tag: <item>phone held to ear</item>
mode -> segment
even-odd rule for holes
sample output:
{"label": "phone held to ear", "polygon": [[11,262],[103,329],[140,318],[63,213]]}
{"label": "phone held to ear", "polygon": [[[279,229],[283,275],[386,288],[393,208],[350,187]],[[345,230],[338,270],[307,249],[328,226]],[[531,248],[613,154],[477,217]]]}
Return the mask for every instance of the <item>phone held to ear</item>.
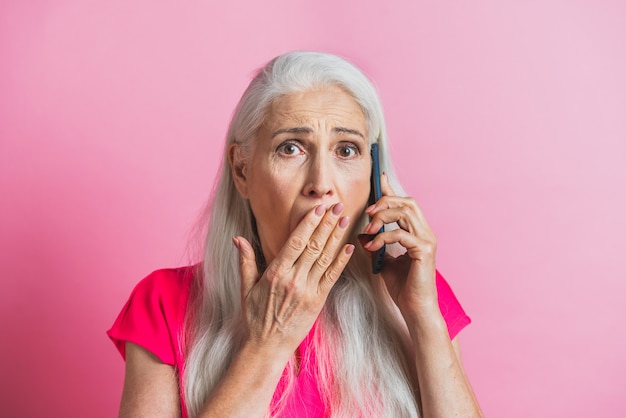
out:
{"label": "phone held to ear", "polygon": [[[372,160],[371,187],[369,205],[373,204],[382,197],[382,192],[380,178],[380,168],[378,144],[373,143],[370,151]],[[384,245],[379,249],[372,253],[372,271],[374,274],[378,274],[382,267],[386,246]],[[384,224],[375,235],[369,235],[372,240],[379,233],[384,232]]]}

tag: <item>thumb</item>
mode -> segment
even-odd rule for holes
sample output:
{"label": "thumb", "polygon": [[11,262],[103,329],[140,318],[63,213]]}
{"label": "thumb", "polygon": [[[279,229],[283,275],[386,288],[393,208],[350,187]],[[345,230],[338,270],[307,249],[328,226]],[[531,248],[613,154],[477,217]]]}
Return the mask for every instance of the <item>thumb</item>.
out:
{"label": "thumb", "polygon": [[243,237],[239,236],[232,238],[234,244],[238,250],[239,254],[239,268],[242,282],[241,285],[241,291],[243,296],[247,295],[258,280],[259,275],[256,263],[255,253],[250,243]]}

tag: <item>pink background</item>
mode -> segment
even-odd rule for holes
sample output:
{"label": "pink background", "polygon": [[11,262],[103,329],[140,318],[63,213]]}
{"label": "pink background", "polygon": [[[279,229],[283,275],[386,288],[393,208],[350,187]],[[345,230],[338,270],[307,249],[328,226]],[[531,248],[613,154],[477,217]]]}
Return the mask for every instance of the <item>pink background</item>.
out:
{"label": "pink background", "polygon": [[0,6],[0,243],[1,287],[0,402],[3,416],[108,417],[116,415],[123,379],[123,362],[105,334],[136,282],[155,268],[185,264],[188,233],[213,183],[229,116],[255,68],[279,53],[294,49],[326,50],[349,57],[375,80],[385,105],[393,152],[401,178],[420,203],[439,238],[438,264],[475,322],[461,334],[466,367],[487,417],[626,417],[626,345],[624,296],[626,289],[626,4],[622,0],[430,1],[369,2],[355,1],[183,2],[143,0],[67,1],[3,1]]}

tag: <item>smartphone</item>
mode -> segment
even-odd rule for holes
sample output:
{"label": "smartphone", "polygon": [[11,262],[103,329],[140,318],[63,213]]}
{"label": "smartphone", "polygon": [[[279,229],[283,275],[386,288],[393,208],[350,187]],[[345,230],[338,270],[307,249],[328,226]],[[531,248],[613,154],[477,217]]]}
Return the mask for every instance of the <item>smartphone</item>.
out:
{"label": "smartphone", "polygon": [[[380,170],[379,155],[378,144],[373,143],[370,150],[372,160],[371,183],[371,189],[370,193],[369,204],[373,204],[382,197],[382,192],[380,178],[381,173]],[[378,274],[382,267],[386,246],[384,245],[372,254],[372,271],[374,274]],[[369,236],[373,239],[375,235],[384,232],[384,224],[376,234]]]}

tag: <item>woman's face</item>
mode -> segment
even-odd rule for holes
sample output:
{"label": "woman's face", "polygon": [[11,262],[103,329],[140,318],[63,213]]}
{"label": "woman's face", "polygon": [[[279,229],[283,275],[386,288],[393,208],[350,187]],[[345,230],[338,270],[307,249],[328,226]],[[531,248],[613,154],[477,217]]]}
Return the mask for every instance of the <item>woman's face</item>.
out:
{"label": "woman's face", "polygon": [[290,234],[308,211],[321,204],[325,204],[327,208],[338,202],[344,203],[343,215],[348,215],[352,226],[363,212],[369,198],[371,161],[366,119],[361,109],[351,96],[338,87],[330,87],[324,89],[293,93],[282,97],[274,102],[264,123],[259,130],[251,155],[245,157],[235,144],[229,153],[237,188],[244,198],[248,199],[255,217],[261,245],[267,262],[271,261],[280,250]]}

